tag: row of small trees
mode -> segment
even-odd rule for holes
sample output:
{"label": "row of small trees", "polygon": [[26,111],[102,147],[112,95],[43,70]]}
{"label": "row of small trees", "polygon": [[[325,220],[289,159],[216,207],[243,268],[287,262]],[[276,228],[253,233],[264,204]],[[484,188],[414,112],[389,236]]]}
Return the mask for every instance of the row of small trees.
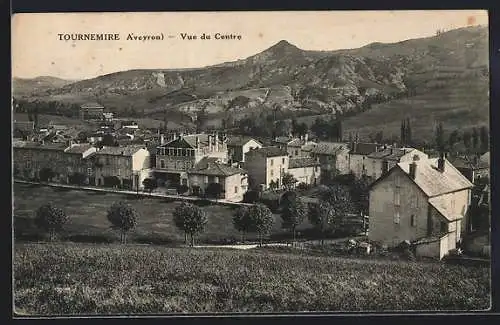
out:
{"label": "row of small trees", "polygon": [[[295,242],[297,227],[302,224],[306,217],[321,235],[322,240],[328,232],[339,228],[347,214],[352,213],[355,209],[347,192],[340,187],[330,187],[326,192],[322,193],[319,204],[307,204],[292,191],[287,192],[283,200],[283,207],[281,212],[282,228],[290,230],[292,237]],[[242,241],[246,240],[245,235],[249,233],[258,233],[259,244],[262,244],[263,238],[271,232],[274,224],[273,214],[267,206],[258,203],[256,204],[242,206],[235,210],[232,221],[235,229],[241,233]],[[197,235],[204,231],[208,221],[205,211],[197,205],[183,201],[173,212],[173,222],[180,231],[184,232],[185,241],[187,244],[189,236],[191,246],[193,246]],[[120,232],[120,242],[126,243],[127,233],[136,227],[139,215],[133,207],[123,202],[117,202],[112,204],[107,213],[107,218],[113,228]],[[35,223],[38,227],[48,232],[52,241],[57,233],[69,219],[64,211],[49,203],[40,207],[36,212]]]}

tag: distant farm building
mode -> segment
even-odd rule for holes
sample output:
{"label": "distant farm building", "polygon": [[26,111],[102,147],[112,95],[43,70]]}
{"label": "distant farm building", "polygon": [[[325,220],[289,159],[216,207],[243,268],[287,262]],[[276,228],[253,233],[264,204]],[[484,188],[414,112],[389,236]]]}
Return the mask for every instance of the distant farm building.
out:
{"label": "distant farm building", "polygon": [[87,103],[80,106],[80,119],[83,120],[103,120],[104,118],[104,106],[101,105],[95,102],[90,102],[92,103]]}

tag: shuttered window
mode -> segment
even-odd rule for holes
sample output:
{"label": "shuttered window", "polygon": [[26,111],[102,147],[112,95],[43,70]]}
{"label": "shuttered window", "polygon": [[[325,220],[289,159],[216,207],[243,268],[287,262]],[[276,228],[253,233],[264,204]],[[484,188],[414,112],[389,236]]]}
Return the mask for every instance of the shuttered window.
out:
{"label": "shuttered window", "polygon": [[399,211],[400,210],[396,209],[394,215],[394,222],[395,224],[399,224],[400,222],[400,216]]}

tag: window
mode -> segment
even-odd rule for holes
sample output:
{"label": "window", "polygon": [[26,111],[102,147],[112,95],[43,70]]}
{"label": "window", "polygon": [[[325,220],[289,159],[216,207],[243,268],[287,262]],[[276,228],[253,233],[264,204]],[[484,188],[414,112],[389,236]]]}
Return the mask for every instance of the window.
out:
{"label": "window", "polygon": [[219,177],[215,176],[214,178],[214,182],[217,183],[219,183]]}
{"label": "window", "polygon": [[160,160],[160,168],[165,168],[165,160],[161,159],[163,160]]}
{"label": "window", "polygon": [[30,169],[31,167],[31,161],[28,160],[27,162],[26,160],[25,167],[26,165],[26,169]]}
{"label": "window", "polygon": [[87,174],[90,175],[92,174],[92,168],[87,168]]}
{"label": "window", "polygon": [[394,194],[394,205],[399,206],[400,204],[400,195],[399,191],[395,191]]}
{"label": "window", "polygon": [[273,166],[273,159],[271,159],[270,162],[270,166]]}
{"label": "window", "polygon": [[209,182],[209,180],[208,176],[205,176],[204,178],[204,182],[207,183]]}
{"label": "window", "polygon": [[394,214],[394,222],[395,224],[399,224],[400,222],[400,217],[399,212],[397,209]]}
{"label": "window", "polygon": [[415,215],[411,215],[410,220],[410,224],[412,227],[416,227],[416,217]]}
{"label": "window", "polygon": [[106,165],[108,165],[110,164],[110,160],[107,156],[105,161],[106,163]]}
{"label": "window", "polygon": [[235,193],[238,193],[238,188],[236,185],[235,187],[234,190],[235,188]]}
{"label": "window", "polygon": [[274,173],[272,169],[270,172],[270,176],[273,177],[274,175]]}
{"label": "window", "polygon": [[295,156],[298,156],[298,150],[295,150]]}
{"label": "window", "polygon": [[440,227],[440,231],[443,233],[448,231],[447,223],[445,222],[441,222]]}
{"label": "window", "polygon": [[285,158],[282,158],[282,163],[284,166],[285,162]]}
{"label": "window", "polygon": [[401,187],[401,181],[400,177],[397,177],[396,175],[395,180],[395,185],[397,188]]}

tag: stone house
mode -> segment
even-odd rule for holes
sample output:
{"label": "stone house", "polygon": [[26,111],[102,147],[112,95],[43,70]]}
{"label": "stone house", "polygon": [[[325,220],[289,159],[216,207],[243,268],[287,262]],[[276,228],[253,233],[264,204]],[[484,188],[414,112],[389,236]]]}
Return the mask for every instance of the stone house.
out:
{"label": "stone house", "polygon": [[250,137],[246,136],[229,136],[227,141],[228,155],[231,162],[245,162],[245,154],[252,149],[260,148],[264,145],[262,143]]}
{"label": "stone house", "polygon": [[109,177],[117,177],[121,186],[130,189],[143,189],[142,181],[150,176],[150,152],[143,146],[136,146],[132,145],[123,147],[105,147],[86,157],[92,162],[93,168],[92,174],[95,176],[95,181],[91,181],[96,185],[101,186],[107,186]]}
{"label": "stone house", "polygon": [[382,149],[383,149],[383,145],[375,143],[363,143],[353,142],[350,149],[349,154],[349,172],[353,173],[356,178],[360,178],[363,176],[368,176],[367,161],[369,155]]}
{"label": "stone house", "polygon": [[349,147],[347,143],[324,142],[318,142],[312,149],[310,155],[319,162],[321,171],[321,178],[326,181],[339,174],[349,174]]}
{"label": "stone house", "polygon": [[320,181],[321,171],[320,167],[320,163],[315,159],[308,157],[299,157],[297,158],[290,158],[287,173],[292,175],[298,180],[298,184],[303,183],[307,185],[317,185]]}
{"label": "stone house", "polygon": [[369,199],[369,228],[368,235],[370,240],[392,247],[399,245],[402,241],[408,241],[414,245],[417,256],[423,256],[435,258],[441,258],[453,249],[470,227],[468,211],[471,201],[471,189],[474,185],[458,171],[443,155],[439,158],[433,158],[420,160],[416,154],[411,162],[406,161],[398,163],[390,170],[371,185]]}
{"label": "stone house", "polygon": [[87,158],[88,157],[97,151],[97,148],[89,144],[72,144],[64,150],[65,155],[64,155],[66,163],[67,174],[68,178],[77,173],[85,175],[85,184],[92,184],[93,181],[91,179],[93,174],[92,170],[92,166]]}
{"label": "stone house", "polygon": [[412,161],[414,155],[418,155],[420,160],[429,158],[428,155],[416,149],[412,148],[385,148],[385,149],[378,151],[372,153],[368,155],[365,161],[366,175],[375,180],[380,177],[398,163]]}
{"label": "stone house", "polygon": [[288,172],[289,161],[288,152],[276,146],[271,146],[250,150],[245,156],[245,168],[248,172],[249,182],[249,186],[255,189],[257,188],[268,189],[271,182],[277,182],[278,186],[282,187],[282,178],[284,174]]}
{"label": "stone house", "polygon": [[65,152],[67,145],[63,143],[44,143],[25,141],[17,141],[13,143],[13,172],[14,176],[32,180],[37,180],[40,176],[40,171],[45,168],[50,169],[54,174],[53,181],[67,183],[67,164]]}
{"label": "stone house", "polygon": [[154,170],[155,178],[165,180],[168,184],[177,185],[188,185],[188,176],[187,171],[195,167],[196,164],[206,157],[218,158],[221,162],[226,163],[228,160],[228,155],[227,138],[216,133],[212,134],[206,134],[175,135],[171,140],[161,145],[156,148],[156,164]]}
{"label": "stone house", "polygon": [[314,143],[308,139],[307,133],[304,137],[297,138],[289,137],[276,137],[273,142],[273,146],[274,145],[284,150],[286,150],[290,158],[299,157],[304,157],[309,156],[309,150],[302,150],[309,145]]}
{"label": "stone house", "polygon": [[229,201],[238,202],[242,201],[244,193],[248,190],[248,178],[247,173],[244,169],[233,167],[223,163],[216,158],[211,158],[205,157],[191,169],[187,171],[189,188],[192,195],[197,195],[204,194],[210,183],[217,183],[221,184],[222,191],[221,198]]}

